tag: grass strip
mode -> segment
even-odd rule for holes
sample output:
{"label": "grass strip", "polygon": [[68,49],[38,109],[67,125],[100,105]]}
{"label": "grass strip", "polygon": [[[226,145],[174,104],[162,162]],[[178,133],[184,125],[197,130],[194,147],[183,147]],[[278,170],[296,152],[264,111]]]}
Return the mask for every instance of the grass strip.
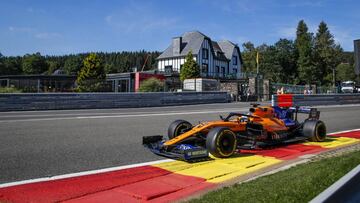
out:
{"label": "grass strip", "polygon": [[256,179],[252,181],[242,183],[227,187],[208,193],[200,198],[188,201],[192,203],[205,202],[287,202],[308,202],[319,194],[359,164],[360,164],[360,151],[354,151],[356,152],[347,153],[340,156],[323,159],[317,161],[299,165],[291,168],[290,169]]}

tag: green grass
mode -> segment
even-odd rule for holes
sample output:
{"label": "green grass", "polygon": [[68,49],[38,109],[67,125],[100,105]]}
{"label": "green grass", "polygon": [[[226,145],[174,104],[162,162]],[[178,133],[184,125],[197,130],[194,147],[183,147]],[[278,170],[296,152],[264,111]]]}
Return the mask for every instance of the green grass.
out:
{"label": "green grass", "polygon": [[207,202],[287,202],[308,202],[319,194],[359,164],[360,164],[360,150],[336,157],[329,158],[296,166],[284,171],[279,172],[271,175],[262,177],[255,180],[220,189],[209,193],[198,199],[191,200],[190,203]]}

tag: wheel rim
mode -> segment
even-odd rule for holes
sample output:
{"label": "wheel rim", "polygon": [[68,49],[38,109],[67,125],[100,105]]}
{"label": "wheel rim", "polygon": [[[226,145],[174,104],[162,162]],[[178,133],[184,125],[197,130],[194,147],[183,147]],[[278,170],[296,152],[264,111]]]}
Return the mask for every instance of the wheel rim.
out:
{"label": "wheel rim", "polygon": [[321,141],[325,140],[326,134],[326,128],[324,124],[323,123],[319,123],[321,124],[317,125],[316,133],[317,133],[316,135],[319,140],[320,141]]}
{"label": "wheel rim", "polygon": [[235,149],[234,150],[236,143],[236,139],[233,134],[232,132],[228,131],[224,131],[219,138],[218,142],[219,152],[224,156],[228,156],[232,155]]}
{"label": "wheel rim", "polygon": [[176,129],[175,131],[175,135],[173,136],[177,136],[182,134],[188,131],[191,127],[192,126],[188,126],[190,125],[184,123],[184,124],[179,125]]}

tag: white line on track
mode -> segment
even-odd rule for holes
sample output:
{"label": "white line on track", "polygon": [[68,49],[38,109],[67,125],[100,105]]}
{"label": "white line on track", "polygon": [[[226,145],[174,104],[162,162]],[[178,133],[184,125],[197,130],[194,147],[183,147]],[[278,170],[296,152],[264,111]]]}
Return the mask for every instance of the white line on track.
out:
{"label": "white line on track", "polygon": [[44,118],[24,119],[4,120],[0,120],[0,123],[20,122],[35,121],[46,121],[63,120],[84,119],[93,119],[114,118],[126,118],[141,117],[162,116],[182,115],[201,114],[222,113],[234,111],[237,112],[246,110],[249,108],[235,108],[233,109],[214,110],[212,111],[199,111],[183,112],[179,112],[159,113],[137,114],[130,114],[122,115],[124,114],[118,115],[119,114],[115,115],[93,116],[84,116],[68,117],[48,118]]}
{"label": "white line on track", "polygon": [[[49,177],[39,178],[13,182],[8,183],[0,184],[0,188],[2,188],[19,185],[33,183],[48,181],[51,181],[55,180],[81,176],[97,174],[101,173],[114,171],[119,170],[132,168],[157,164],[174,161],[175,160],[169,159],[164,159],[162,160],[154,161],[135,164],[120,166],[101,169],[74,173],[67,174]],[[336,134],[340,133],[351,132],[360,130],[360,127],[359,129],[355,129],[330,133],[328,135]],[[283,170],[289,168],[289,166],[285,166],[279,170]],[[261,176],[263,175],[258,175]]]}

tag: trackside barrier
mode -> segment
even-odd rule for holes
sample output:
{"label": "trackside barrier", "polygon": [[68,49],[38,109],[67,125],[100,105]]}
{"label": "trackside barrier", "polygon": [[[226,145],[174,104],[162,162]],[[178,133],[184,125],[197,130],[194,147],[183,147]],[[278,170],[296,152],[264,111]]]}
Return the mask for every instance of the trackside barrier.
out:
{"label": "trackside barrier", "polygon": [[360,94],[332,94],[314,95],[310,95],[290,94],[284,94],[280,95],[272,95],[272,105],[275,106],[287,107],[292,106],[305,106],[326,105],[333,105],[354,104],[360,104]]}
{"label": "trackside barrier", "polygon": [[181,92],[177,93],[165,92],[160,92],[158,93],[36,93],[38,94],[28,93],[0,94],[0,111],[32,110],[47,110],[70,109],[89,109],[118,108],[145,107],[166,106],[179,105],[194,104],[217,103],[223,103],[230,102],[230,95],[226,92]]}

